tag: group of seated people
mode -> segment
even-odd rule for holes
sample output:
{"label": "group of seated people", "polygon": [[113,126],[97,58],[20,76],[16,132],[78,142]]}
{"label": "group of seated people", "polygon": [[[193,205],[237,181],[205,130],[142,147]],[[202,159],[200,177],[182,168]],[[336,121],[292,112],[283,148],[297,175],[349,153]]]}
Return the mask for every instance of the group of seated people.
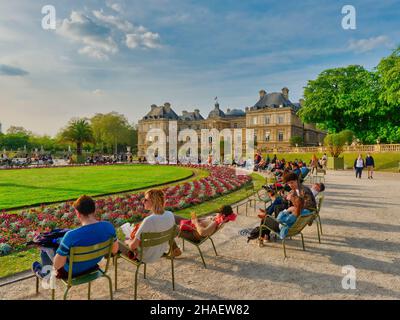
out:
{"label": "group of seated people", "polygon": [[[116,230],[110,222],[97,220],[95,215],[96,207],[95,202],[91,197],[84,195],[74,202],[73,206],[81,226],[68,232],[60,239],[58,248],[41,247],[41,262],[33,262],[32,271],[40,278],[46,277],[52,269],[57,277],[65,280],[68,276],[69,266],[68,258],[72,247],[81,246],[89,246],[104,242],[111,238],[115,239],[112,249],[113,256],[120,252],[132,259],[139,259],[138,250],[140,246],[142,232],[161,232],[169,230],[176,224],[180,227],[180,237],[193,241],[198,241],[205,237],[212,235],[223,223],[235,220],[236,216],[230,206],[222,206],[216,215],[198,219],[197,214],[193,212],[190,220],[176,215],[164,208],[165,199],[164,193],[157,189],[151,189],[146,192],[143,199],[144,208],[150,213],[143,221],[134,228],[130,237],[123,240],[117,238]],[[142,262],[151,263],[156,261],[168,252],[169,246],[167,242],[156,246],[145,249],[142,256]],[[72,272],[74,277],[81,275],[96,269],[101,258],[89,261],[74,263]],[[176,257],[183,253],[175,242],[171,254]]]}
{"label": "group of seated people", "polygon": [[0,157],[0,166],[3,167],[24,167],[34,165],[53,165],[54,163],[53,159],[51,154],[44,155],[34,154],[33,155],[25,154],[22,156],[15,156],[12,158],[9,157],[5,154],[1,154]]}
{"label": "group of seated people", "polygon": [[[221,206],[216,215],[200,218],[193,212],[190,220],[176,215],[164,208],[165,194],[160,189],[151,189],[144,193],[143,204],[145,209],[150,213],[141,223],[136,225],[129,237],[118,239],[115,227],[108,221],[98,221],[95,215],[96,207],[95,201],[90,197],[85,195],[76,200],[73,205],[76,215],[80,222],[81,226],[66,233],[59,241],[58,248],[41,247],[41,263],[35,261],[32,266],[33,272],[40,278],[46,277],[50,271],[54,270],[56,277],[64,279],[68,277],[69,265],[68,258],[72,247],[81,246],[89,246],[104,242],[113,237],[112,255],[120,253],[132,259],[139,259],[139,249],[141,242],[141,234],[151,232],[161,232],[169,230],[175,225],[179,227],[179,236],[190,241],[198,241],[215,233],[222,224],[236,219],[231,206]],[[285,187],[280,189],[275,185],[265,186],[271,203],[267,210],[260,209],[261,213],[259,217],[263,223],[280,235],[282,239],[287,235],[289,229],[296,221],[299,216],[309,214],[317,208],[316,196],[326,188],[322,183],[315,184],[310,188],[301,183],[297,174],[293,171],[284,173],[282,180],[289,192],[285,193]],[[147,248],[142,253],[141,260],[147,263],[155,262],[168,252],[169,244],[167,242],[156,246]],[[74,277],[96,269],[101,259],[97,258],[90,261],[74,263],[72,272]],[[182,253],[175,241],[170,252],[174,257],[180,256]],[[266,240],[270,240],[270,231],[266,229],[262,236]]]}
{"label": "group of seated people", "polygon": [[92,154],[91,156],[87,157],[86,162],[88,164],[109,164],[121,162],[131,162],[133,161],[133,157],[132,155],[122,154],[118,154],[110,156],[100,155],[94,155]]}
{"label": "group of seated people", "polygon": [[[284,239],[287,234],[290,227],[293,226],[297,219],[300,215],[305,216],[310,214],[317,209],[316,196],[325,190],[325,185],[322,183],[316,183],[310,188],[302,184],[297,174],[292,171],[284,174],[282,178],[283,184],[277,183],[263,187],[265,188],[271,203],[266,210],[260,209],[261,213],[257,216],[261,219],[261,224],[265,225],[279,234],[281,239]],[[271,240],[270,235],[270,230],[267,229],[262,231],[263,240]],[[257,237],[257,232],[252,234],[250,231],[250,236],[248,237],[248,241]]]}

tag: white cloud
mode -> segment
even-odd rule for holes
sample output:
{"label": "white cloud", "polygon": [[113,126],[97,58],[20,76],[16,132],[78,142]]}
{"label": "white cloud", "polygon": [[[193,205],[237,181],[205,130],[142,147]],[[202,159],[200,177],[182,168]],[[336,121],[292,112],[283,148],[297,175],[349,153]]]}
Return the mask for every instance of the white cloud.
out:
{"label": "white cloud", "polygon": [[349,43],[349,49],[356,52],[365,52],[370,51],[378,47],[385,47],[389,48],[393,46],[393,42],[391,40],[388,36],[380,35],[382,36],[367,38],[369,39],[351,40]]}
{"label": "white cloud", "polygon": [[112,37],[111,30],[105,26],[100,25],[84,14],[72,11],[69,19],[64,19],[61,24],[60,28],[56,30],[59,34],[76,42],[84,44],[85,46],[79,50],[79,53],[87,55],[91,57],[103,60],[108,59],[108,54],[115,54],[118,50],[118,46]]}
{"label": "white cloud", "polygon": [[107,7],[108,7],[115,11],[119,13],[122,13],[122,7],[119,3],[115,3],[108,1],[106,1],[106,3]]}
{"label": "white cloud", "polygon": [[160,48],[160,34],[149,31],[143,25],[135,26],[128,21],[112,15],[104,15],[102,11],[94,10],[93,15],[101,22],[116,28],[121,31],[125,32],[125,43],[128,48],[133,49],[140,47],[143,47],[151,49]]}
{"label": "white cloud", "polygon": [[124,32],[131,32],[134,30],[134,26],[130,22],[115,16],[111,15],[108,16],[104,15],[102,11],[94,10],[93,15],[100,21],[106,24],[111,25],[116,27],[120,30]]}
{"label": "white cloud", "polygon": [[104,93],[101,89],[97,89],[91,92],[94,93],[92,94],[99,96],[104,94]]}
{"label": "white cloud", "polygon": [[161,47],[160,42],[160,37],[158,33],[153,33],[148,31],[146,32],[141,34],[137,33],[130,34],[126,34],[126,44],[128,48],[133,49],[138,48],[136,47],[142,46],[148,48],[153,49]]}

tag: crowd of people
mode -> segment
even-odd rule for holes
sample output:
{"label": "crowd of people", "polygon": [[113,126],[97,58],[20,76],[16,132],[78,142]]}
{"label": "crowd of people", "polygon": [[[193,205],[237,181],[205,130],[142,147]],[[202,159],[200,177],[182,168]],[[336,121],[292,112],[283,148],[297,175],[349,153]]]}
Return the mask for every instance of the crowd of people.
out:
{"label": "crowd of people", "polygon": [[0,155],[0,167],[10,168],[19,167],[26,167],[36,165],[52,165],[55,163],[51,154],[35,154],[35,153],[31,155],[27,154],[20,156],[9,157],[4,153]]}
{"label": "crowd of people", "polygon": [[[141,259],[146,263],[155,262],[168,252],[175,257],[179,256],[183,253],[175,241],[169,252],[168,242],[147,248],[139,257],[139,251],[142,233],[169,231],[175,224],[178,229],[180,237],[195,242],[213,234],[219,229],[222,224],[235,220],[236,216],[231,206],[227,205],[221,207],[214,216],[198,217],[194,211],[189,219],[178,216],[164,208],[166,197],[160,189],[151,189],[144,194],[143,203],[145,209],[150,214],[141,222],[133,226],[130,234],[124,239],[117,239],[117,234],[113,225],[106,221],[98,221],[95,217],[96,206],[94,200],[88,196],[82,196],[72,204],[82,227],[68,231],[58,239],[58,248],[51,248],[41,247],[41,262],[35,262],[32,266],[33,271],[39,278],[45,278],[52,268],[57,278],[64,278],[68,276],[69,266],[68,258],[73,246],[88,246],[103,242],[110,238],[114,239],[112,253],[125,255],[132,259]],[[299,216],[311,214],[316,208],[316,196],[325,189],[324,183],[315,184],[310,188],[304,185],[300,179],[302,173],[301,168],[307,168],[302,162],[287,163],[274,157],[274,165],[272,169],[277,175],[277,182],[273,184],[264,186],[270,199],[270,206],[265,210],[261,209],[260,218],[264,224],[279,234],[282,239],[287,235],[289,229],[296,221]],[[74,263],[73,270],[73,277],[93,270],[98,267],[99,258],[82,263]],[[262,235],[264,240],[271,240],[270,232],[266,230]]]}
{"label": "crowd of people", "polygon": [[134,155],[130,154],[129,155],[122,153],[118,154],[115,154],[111,156],[95,154],[90,155],[92,156],[87,157],[86,162],[88,164],[111,164],[115,163],[128,162],[132,163],[133,161],[133,156]]}

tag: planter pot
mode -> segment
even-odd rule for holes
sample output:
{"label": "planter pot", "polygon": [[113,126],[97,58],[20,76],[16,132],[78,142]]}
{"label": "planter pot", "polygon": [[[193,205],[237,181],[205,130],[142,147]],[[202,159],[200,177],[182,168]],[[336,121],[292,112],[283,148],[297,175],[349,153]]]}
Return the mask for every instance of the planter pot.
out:
{"label": "planter pot", "polygon": [[336,158],[332,157],[328,157],[327,166],[328,169],[335,170],[344,170],[344,157]]}

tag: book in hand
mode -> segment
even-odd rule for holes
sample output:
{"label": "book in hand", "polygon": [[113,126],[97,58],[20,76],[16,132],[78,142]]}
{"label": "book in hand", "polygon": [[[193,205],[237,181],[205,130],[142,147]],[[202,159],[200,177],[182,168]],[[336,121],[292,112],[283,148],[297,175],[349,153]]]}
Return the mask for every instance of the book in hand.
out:
{"label": "book in hand", "polygon": [[120,228],[124,234],[127,240],[128,239],[129,239],[133,230],[133,229],[132,225],[128,222],[124,224],[120,227]]}

